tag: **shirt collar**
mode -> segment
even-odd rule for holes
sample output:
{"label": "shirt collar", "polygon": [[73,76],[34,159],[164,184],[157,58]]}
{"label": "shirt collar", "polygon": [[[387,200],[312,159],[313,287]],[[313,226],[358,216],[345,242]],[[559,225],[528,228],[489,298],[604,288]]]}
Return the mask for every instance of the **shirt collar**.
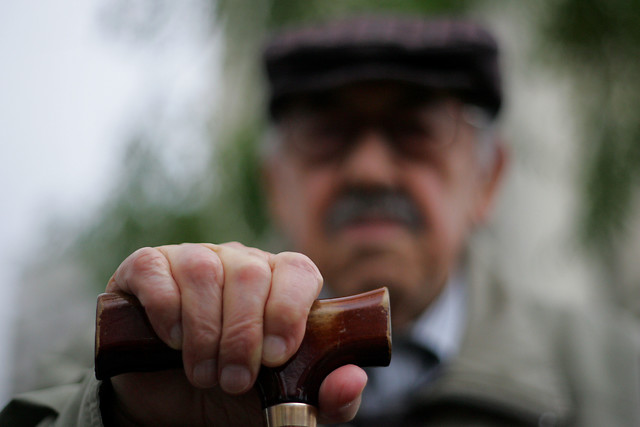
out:
{"label": "shirt collar", "polygon": [[465,329],[467,297],[467,291],[463,274],[457,274],[452,277],[436,300],[430,306],[416,321],[410,331],[410,338],[414,343],[431,351],[442,362],[446,362],[457,354],[461,346]]}

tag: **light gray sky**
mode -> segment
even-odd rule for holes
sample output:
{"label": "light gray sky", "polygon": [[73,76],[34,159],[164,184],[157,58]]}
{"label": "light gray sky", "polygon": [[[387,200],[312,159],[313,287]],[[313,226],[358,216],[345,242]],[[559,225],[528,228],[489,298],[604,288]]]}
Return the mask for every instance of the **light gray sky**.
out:
{"label": "light gray sky", "polygon": [[0,357],[0,406],[8,399],[7,384],[9,376],[9,347],[15,310],[13,304],[21,265],[25,260],[38,255],[34,251],[45,222],[56,215],[71,218],[85,216],[99,203],[107,189],[130,125],[155,92],[168,92],[169,99],[179,104],[209,81],[204,71],[211,59],[211,49],[202,49],[203,38],[185,37],[178,43],[155,50],[116,41],[98,22],[97,15],[107,2],[100,0],[22,0],[0,2],[0,180],[2,184],[0,218]]}

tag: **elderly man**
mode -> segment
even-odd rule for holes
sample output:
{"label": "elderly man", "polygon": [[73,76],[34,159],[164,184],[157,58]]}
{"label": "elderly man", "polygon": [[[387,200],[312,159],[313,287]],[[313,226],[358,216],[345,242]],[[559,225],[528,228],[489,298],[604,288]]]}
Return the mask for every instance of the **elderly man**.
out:
{"label": "elderly man", "polygon": [[107,290],[135,294],[143,304],[155,331],[171,347],[182,350],[184,371],[120,375],[103,384],[90,377],[64,399],[38,396],[9,405],[4,417],[35,407],[50,422],[96,425],[261,425],[259,403],[253,387],[260,365],[278,366],[292,356],[302,340],[308,311],[324,284],[328,295],[348,295],[386,285],[391,293],[395,353],[390,367],[367,371],[354,366],[341,367],[326,378],[320,391],[320,419],[326,422],[352,422],[363,425],[640,426],[637,348],[621,325],[587,318],[512,295],[504,288],[476,277],[468,242],[470,235],[487,220],[505,169],[506,153],[493,125],[502,101],[496,42],[488,32],[469,22],[366,17],[288,31],[272,39],[265,52],[270,94],[271,131],[263,144],[265,185],[274,222],[297,252],[271,253],[237,243],[180,245],[140,249],[124,260],[108,283]]}

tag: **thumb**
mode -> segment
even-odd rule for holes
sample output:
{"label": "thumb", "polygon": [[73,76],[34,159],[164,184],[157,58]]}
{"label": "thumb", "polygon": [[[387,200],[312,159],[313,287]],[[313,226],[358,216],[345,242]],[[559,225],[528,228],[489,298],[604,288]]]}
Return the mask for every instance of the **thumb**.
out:
{"label": "thumb", "polygon": [[361,396],[363,390],[367,382],[367,375],[362,369],[354,365],[345,365],[332,372],[323,382],[319,391],[319,423],[338,423],[350,421],[356,414],[360,406]]}

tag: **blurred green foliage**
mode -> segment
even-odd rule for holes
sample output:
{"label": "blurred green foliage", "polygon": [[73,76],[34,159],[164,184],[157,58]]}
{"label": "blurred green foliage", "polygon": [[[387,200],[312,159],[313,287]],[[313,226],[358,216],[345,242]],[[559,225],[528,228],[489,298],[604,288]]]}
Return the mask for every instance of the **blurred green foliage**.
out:
{"label": "blurred green foliage", "polygon": [[[70,252],[95,270],[95,287],[100,289],[122,259],[138,247],[189,241],[218,241],[236,240],[255,245],[268,235],[269,223],[261,190],[260,167],[256,147],[264,127],[258,56],[261,40],[266,32],[294,23],[364,12],[375,13],[385,12],[435,14],[459,14],[486,3],[501,4],[498,0],[425,1],[421,0],[351,0],[347,1],[295,0],[250,1],[246,0],[202,0],[210,5],[212,12],[206,15],[213,28],[223,28],[225,48],[224,65],[226,92],[217,103],[225,106],[223,117],[211,131],[212,153],[208,168],[190,182],[188,189],[164,175],[162,162],[158,160],[154,141],[139,135],[131,140],[117,187],[93,222],[80,233]],[[624,228],[640,173],[640,120],[635,116],[640,109],[640,4],[634,0],[548,0],[537,3],[540,52],[552,67],[571,74],[574,88],[573,106],[584,130],[585,157],[583,202],[585,215],[579,222],[584,242],[602,255],[608,253],[616,237]],[[151,17],[169,16],[160,9],[176,7],[166,2],[147,2]],[[127,16],[127,2],[118,2],[117,16]],[[142,20],[141,31],[150,34],[149,21]]]}
{"label": "blurred green foliage", "polygon": [[547,18],[542,24],[542,34],[546,35],[545,45],[554,56],[558,67],[571,74],[575,95],[574,103],[576,116],[580,118],[586,149],[585,167],[581,181],[584,185],[583,192],[584,214],[579,228],[586,244],[594,250],[598,256],[615,256],[615,241],[625,230],[640,176],[640,39],[640,2],[633,0],[562,0],[549,2]]}

